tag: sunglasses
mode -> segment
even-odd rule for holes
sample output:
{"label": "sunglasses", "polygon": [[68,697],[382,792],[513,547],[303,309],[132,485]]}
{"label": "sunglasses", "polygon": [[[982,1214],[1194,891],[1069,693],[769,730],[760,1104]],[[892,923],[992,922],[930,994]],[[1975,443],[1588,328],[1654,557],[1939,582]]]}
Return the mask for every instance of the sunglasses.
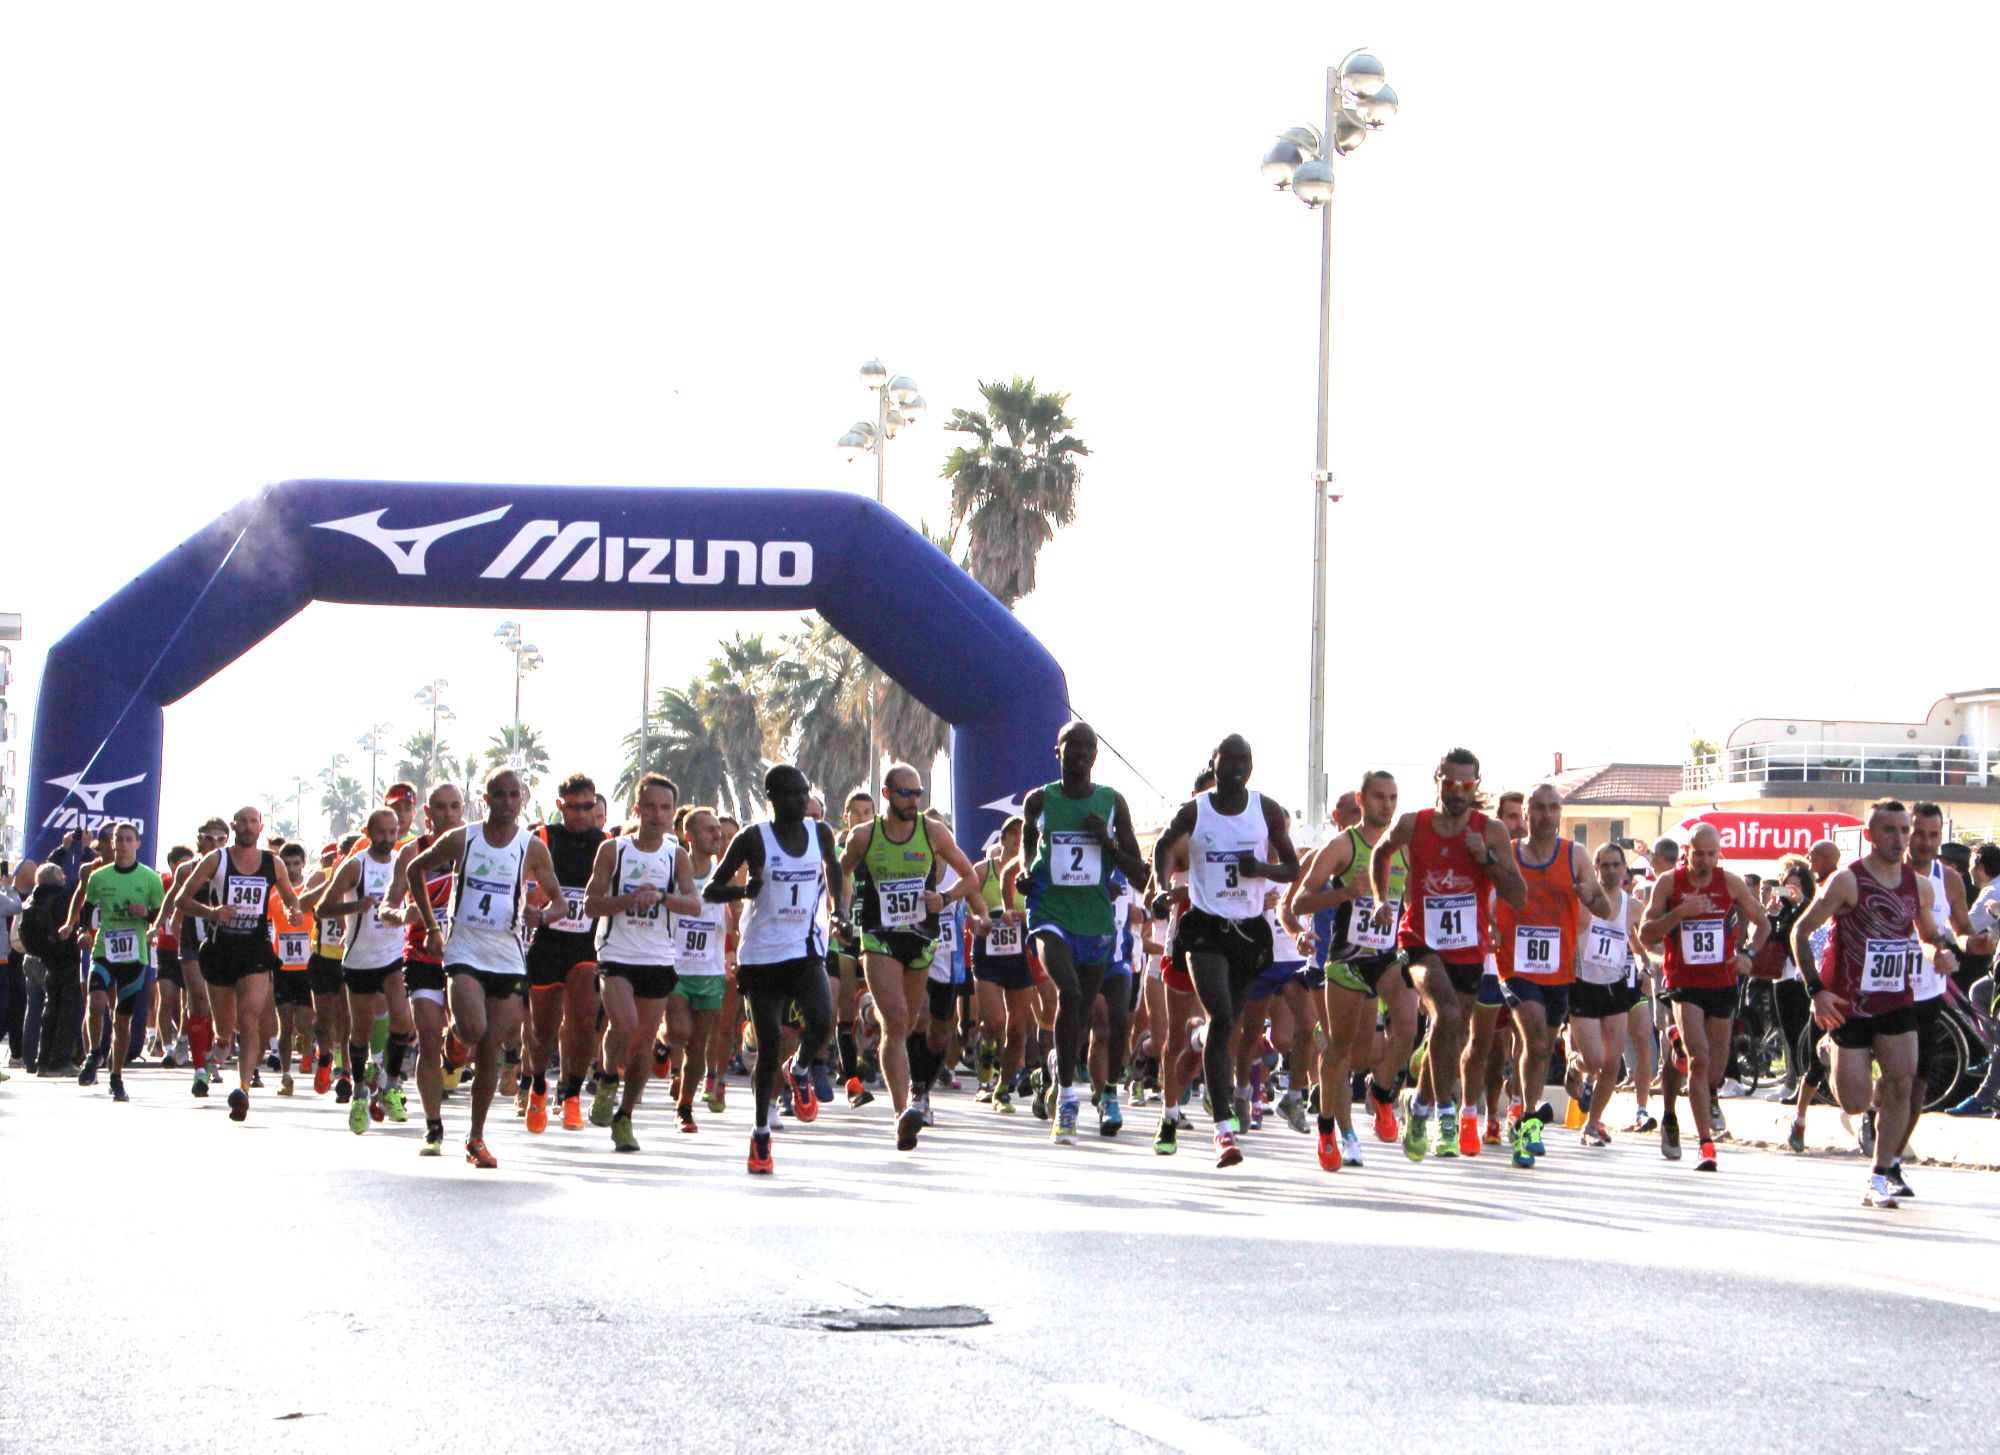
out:
{"label": "sunglasses", "polygon": [[1469,791],[1477,786],[1480,780],[1478,778],[1460,779],[1446,777],[1439,780],[1440,787],[1444,789],[1456,789]]}
{"label": "sunglasses", "polygon": [[562,801],[561,806],[563,810],[571,812],[586,812],[593,811],[595,807],[595,799],[586,801]]}
{"label": "sunglasses", "polygon": [[916,799],[922,797],[923,790],[919,788],[894,788],[887,791],[893,796],[902,799]]}

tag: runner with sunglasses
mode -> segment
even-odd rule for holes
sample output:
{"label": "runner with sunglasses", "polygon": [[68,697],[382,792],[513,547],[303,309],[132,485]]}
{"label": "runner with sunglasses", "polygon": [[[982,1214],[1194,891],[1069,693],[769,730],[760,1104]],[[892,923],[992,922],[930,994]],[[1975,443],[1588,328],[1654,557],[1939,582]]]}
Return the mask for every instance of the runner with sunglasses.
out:
{"label": "runner with sunglasses", "polygon": [[[546,1071],[552,1053],[559,1057],[559,1103],[563,1129],[576,1131],[583,1126],[580,1092],[591,1065],[600,1009],[595,920],[584,912],[585,898],[605,831],[594,823],[599,795],[593,779],[575,772],[558,787],[561,823],[542,825],[535,834],[548,849],[564,893],[561,901],[542,905],[539,894],[531,894],[530,915],[535,928],[526,958],[529,980],[528,1019],[517,1106],[531,1134],[544,1132],[548,1123]],[[605,1111],[594,1123],[609,1126],[608,1102],[617,1085],[615,1078],[607,1086],[600,1080]]]}

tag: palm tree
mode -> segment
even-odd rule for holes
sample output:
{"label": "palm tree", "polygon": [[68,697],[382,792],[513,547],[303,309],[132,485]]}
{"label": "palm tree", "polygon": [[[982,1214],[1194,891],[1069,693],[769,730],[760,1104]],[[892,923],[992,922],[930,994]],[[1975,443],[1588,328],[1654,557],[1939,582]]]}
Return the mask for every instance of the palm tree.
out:
{"label": "palm tree", "polygon": [[[536,786],[549,772],[550,756],[535,730],[525,725],[511,724],[492,735],[484,752],[485,766],[490,771],[509,765],[518,755],[521,765],[519,771],[525,791],[531,796]],[[478,765],[469,757],[467,763],[468,770],[476,770]],[[468,782],[473,778],[469,771]]]}
{"label": "palm tree", "polygon": [[427,797],[431,789],[456,767],[451,748],[442,740],[427,732],[419,732],[412,735],[400,748],[400,755],[395,768],[395,778],[415,783],[420,799]]}
{"label": "palm tree", "polygon": [[822,619],[805,618],[798,630],[782,637],[777,659],[768,670],[764,701],[771,729],[767,746],[772,757],[788,759],[831,796],[839,797],[865,780],[869,753],[866,728],[867,670],[860,652]]}
{"label": "palm tree", "polygon": [[322,769],[320,776],[327,785],[320,801],[320,809],[328,815],[331,834],[336,838],[349,832],[368,809],[367,797],[362,787],[355,778],[344,774],[335,775],[331,769]]}
{"label": "palm tree", "polygon": [[721,652],[711,660],[697,692],[697,702],[709,734],[723,754],[725,776],[735,795],[739,815],[759,801],[767,735],[760,701],[764,680],[775,659],[760,635],[738,635],[718,644]]}
{"label": "palm tree", "polygon": [[[892,761],[909,762],[928,779],[935,760],[948,746],[950,727],[899,683],[876,670],[876,737]],[[919,520],[918,531],[949,558],[955,545],[950,536],[934,531],[926,521]]]}
{"label": "palm tree", "polygon": [[628,804],[640,778],[647,772],[662,772],[674,779],[680,789],[682,802],[726,807],[724,793],[728,778],[728,754],[701,706],[704,680],[697,678],[684,689],[664,688],[657,694],[647,731],[647,749],[643,762],[640,758],[640,732],[635,729],[623,738],[626,760],[613,791],[619,802]]}
{"label": "palm tree", "polygon": [[980,584],[1008,607],[1035,589],[1037,556],[1059,529],[1074,520],[1082,457],[1091,452],[1071,431],[1075,422],[1067,415],[1068,395],[1038,391],[1034,380],[1016,375],[1007,383],[981,381],[985,412],[955,409],[947,429],[973,436],[975,445],[954,448],[941,472],[951,483],[952,541],[965,535],[965,567]]}

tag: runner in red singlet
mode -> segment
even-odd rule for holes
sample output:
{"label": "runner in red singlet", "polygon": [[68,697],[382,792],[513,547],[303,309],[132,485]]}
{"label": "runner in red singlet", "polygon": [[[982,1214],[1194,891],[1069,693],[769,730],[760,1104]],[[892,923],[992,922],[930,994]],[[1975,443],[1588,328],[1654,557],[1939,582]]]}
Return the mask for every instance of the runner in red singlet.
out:
{"label": "runner in red singlet", "polygon": [[443,960],[443,930],[447,928],[455,870],[429,875],[421,891],[407,884],[408,866],[436,840],[464,823],[464,798],[458,787],[447,783],[433,789],[424,808],[429,831],[406,843],[398,856],[391,896],[403,895],[412,899],[423,891],[441,930],[429,933],[422,918],[412,911],[407,918],[404,981],[416,1022],[418,1038],[417,1080],[426,1120],[425,1139],[419,1153],[429,1156],[441,1155],[443,1142],[442,1104],[445,1076],[443,1063],[447,1017]]}
{"label": "runner in red singlet", "polygon": [[[1948,975],[1957,964],[1934,920],[1935,883],[1904,863],[1912,819],[1902,803],[1884,799],[1872,805],[1866,832],[1871,852],[1832,875],[1792,930],[1792,952],[1813,995],[1814,1020],[1832,1033],[1833,1088],[1842,1110],[1857,1116],[1873,1104],[1877,1113],[1873,1168],[1863,1205],[1893,1209],[1906,1193],[1894,1171],[1915,1118],[1918,1058],[1917,1020],[1910,981],[1923,960],[1918,941],[1934,946],[1938,969]],[[1813,964],[1811,935],[1830,918],[1834,925],[1820,965]]]}
{"label": "runner in red singlet", "polygon": [[[1640,935],[1648,947],[1664,946],[1664,992],[1687,1059],[1687,1097],[1699,1134],[1701,1157],[1696,1170],[1716,1171],[1713,1135],[1715,1094],[1727,1056],[1738,1000],[1738,958],[1728,918],[1733,908],[1755,931],[1747,952],[1752,955],[1771,931],[1765,910],[1740,877],[1719,867],[1720,835],[1712,824],[1696,827],[1687,846],[1687,863],[1660,877],[1653,887]],[[1672,1102],[1668,1099],[1661,1121],[1662,1153],[1671,1160],[1679,1156],[1679,1130]]]}
{"label": "runner in red singlet", "polygon": [[[1425,1046],[1425,1071],[1432,1079],[1439,1119],[1438,1156],[1459,1156],[1457,1120],[1462,1042],[1477,1003],[1490,936],[1488,888],[1517,910],[1525,901],[1525,887],[1514,862],[1505,828],[1476,809],[1480,763],[1471,751],[1455,747],[1443,757],[1436,771],[1438,806],[1403,815],[1375,848],[1369,864],[1378,928],[1387,929],[1391,918],[1390,868],[1395,854],[1402,850],[1409,870],[1398,943],[1431,1019]],[[1418,1089],[1412,1092],[1403,1138],[1406,1157],[1419,1161],[1429,1152],[1432,1104]]]}

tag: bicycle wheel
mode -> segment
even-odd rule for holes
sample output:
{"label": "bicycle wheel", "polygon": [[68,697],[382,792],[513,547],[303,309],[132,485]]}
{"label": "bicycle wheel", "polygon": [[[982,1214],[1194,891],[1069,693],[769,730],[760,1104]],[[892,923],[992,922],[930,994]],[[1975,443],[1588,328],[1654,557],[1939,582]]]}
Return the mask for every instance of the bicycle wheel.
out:
{"label": "bicycle wheel", "polygon": [[1971,1059],[1963,1030],[1949,1013],[1939,1015],[1936,1035],[1918,1069],[1923,1095],[1922,1110],[1931,1111],[1954,1104],[1959,1098],[1959,1085],[1965,1078]]}

